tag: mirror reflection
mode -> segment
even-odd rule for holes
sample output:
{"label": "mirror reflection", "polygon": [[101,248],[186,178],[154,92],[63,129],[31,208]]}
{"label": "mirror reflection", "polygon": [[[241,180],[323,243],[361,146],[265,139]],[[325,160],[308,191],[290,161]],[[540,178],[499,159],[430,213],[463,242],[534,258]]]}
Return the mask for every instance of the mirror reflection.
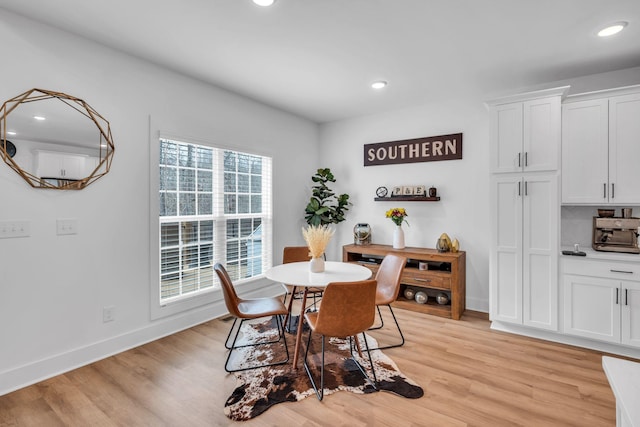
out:
{"label": "mirror reflection", "polygon": [[5,162],[33,187],[57,189],[82,189],[109,171],[114,149],[109,122],[105,119],[83,100],[63,93],[37,89],[32,89],[5,102],[0,109],[0,154]]}

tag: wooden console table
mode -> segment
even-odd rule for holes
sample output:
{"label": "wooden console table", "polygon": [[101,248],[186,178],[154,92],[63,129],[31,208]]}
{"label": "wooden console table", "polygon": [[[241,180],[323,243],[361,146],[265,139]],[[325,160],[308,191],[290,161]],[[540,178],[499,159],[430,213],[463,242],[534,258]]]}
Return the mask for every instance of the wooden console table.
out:
{"label": "wooden console table", "polygon": [[[409,247],[402,249],[394,249],[388,245],[380,245],[376,244],[362,245],[351,244],[343,246],[343,261],[361,264],[376,273],[380,263],[386,254],[393,253],[407,257],[407,263],[402,276],[400,294],[392,306],[459,320],[465,309],[466,279],[466,255],[463,250],[456,253],[449,252],[441,253],[434,249],[425,248]],[[420,304],[413,300],[409,300],[404,297],[404,290],[408,287],[418,291],[423,290],[429,297],[426,304]],[[435,296],[441,292],[447,293],[450,303],[442,305],[437,304]],[[422,262],[427,264],[427,270],[420,270],[418,265]]]}

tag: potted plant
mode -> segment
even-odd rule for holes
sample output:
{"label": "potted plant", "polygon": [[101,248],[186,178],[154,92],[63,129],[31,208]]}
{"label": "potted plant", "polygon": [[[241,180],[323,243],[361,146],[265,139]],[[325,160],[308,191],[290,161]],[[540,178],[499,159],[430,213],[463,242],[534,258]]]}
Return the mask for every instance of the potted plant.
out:
{"label": "potted plant", "polygon": [[315,184],[312,188],[312,195],[305,209],[305,219],[308,224],[315,226],[340,223],[345,220],[345,214],[350,204],[348,194],[343,194],[336,196],[334,192],[328,187],[327,183],[337,181],[329,168],[322,169],[318,169],[316,174],[312,176],[312,180]]}

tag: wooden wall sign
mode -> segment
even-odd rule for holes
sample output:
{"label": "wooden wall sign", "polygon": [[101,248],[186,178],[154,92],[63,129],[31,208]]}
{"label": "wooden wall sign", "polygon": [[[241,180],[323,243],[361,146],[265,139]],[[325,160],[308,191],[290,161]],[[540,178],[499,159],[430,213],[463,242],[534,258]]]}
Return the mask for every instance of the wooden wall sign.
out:
{"label": "wooden wall sign", "polygon": [[444,135],[412,139],[369,144],[364,144],[364,166],[411,163],[448,160],[462,159],[462,133]]}

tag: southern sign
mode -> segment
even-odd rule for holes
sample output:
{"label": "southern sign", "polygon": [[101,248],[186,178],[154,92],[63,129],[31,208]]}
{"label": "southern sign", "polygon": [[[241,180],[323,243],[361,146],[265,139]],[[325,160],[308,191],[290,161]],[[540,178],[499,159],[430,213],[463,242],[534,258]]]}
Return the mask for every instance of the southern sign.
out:
{"label": "southern sign", "polygon": [[462,159],[462,133],[428,137],[396,141],[368,144],[364,144],[364,166],[411,163],[447,160]]}

